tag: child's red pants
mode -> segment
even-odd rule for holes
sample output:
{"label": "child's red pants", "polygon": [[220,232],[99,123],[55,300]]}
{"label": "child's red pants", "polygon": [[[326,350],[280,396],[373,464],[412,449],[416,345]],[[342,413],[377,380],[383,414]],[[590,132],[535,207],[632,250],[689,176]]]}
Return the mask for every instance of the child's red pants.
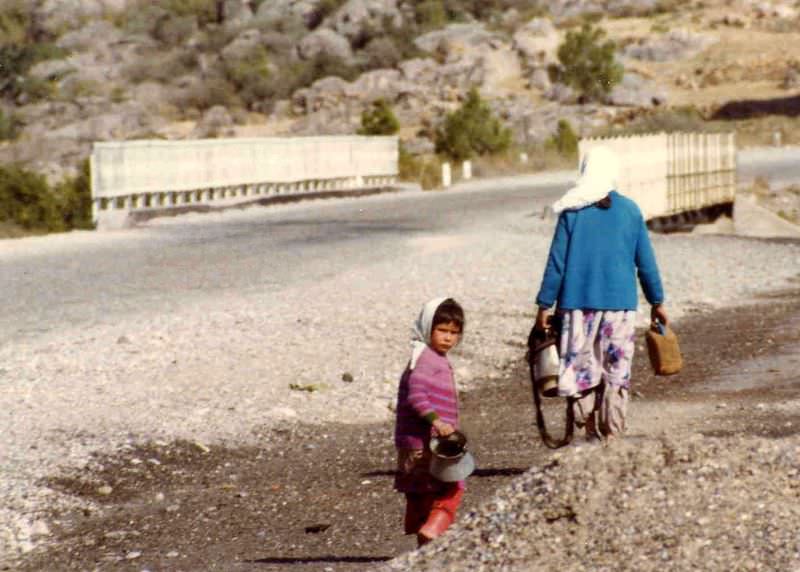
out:
{"label": "child's red pants", "polygon": [[443,534],[455,520],[457,510],[463,497],[464,488],[463,483],[447,483],[446,487],[442,492],[434,493],[406,493],[405,534],[416,534],[426,540],[430,540]]}

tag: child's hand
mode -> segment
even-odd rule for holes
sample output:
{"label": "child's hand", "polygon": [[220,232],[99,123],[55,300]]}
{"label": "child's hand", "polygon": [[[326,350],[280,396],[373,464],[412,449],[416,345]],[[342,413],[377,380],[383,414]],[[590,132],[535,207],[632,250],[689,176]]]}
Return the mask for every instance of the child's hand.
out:
{"label": "child's hand", "polygon": [[438,435],[442,437],[446,437],[454,432],[453,426],[448,423],[444,422],[439,419],[437,419],[433,422],[433,426]]}

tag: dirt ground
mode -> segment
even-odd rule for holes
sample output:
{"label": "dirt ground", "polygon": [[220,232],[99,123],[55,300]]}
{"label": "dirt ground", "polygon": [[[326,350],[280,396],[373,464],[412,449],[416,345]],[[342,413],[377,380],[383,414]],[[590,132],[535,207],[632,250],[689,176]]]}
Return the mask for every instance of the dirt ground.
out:
{"label": "dirt ground", "polygon": [[[96,459],[89,471],[51,476],[48,485],[94,502],[95,509],[52,515],[53,547],[33,555],[19,570],[224,571],[351,571],[368,569],[415,547],[414,539],[401,535],[402,497],[391,490],[394,456],[391,423],[371,425],[300,426],[264,434],[262,447],[210,448],[188,442],[156,443],[131,448],[116,456]],[[758,405],[800,395],[795,372],[792,383],[757,389],[736,387],[696,390],[714,375],[740,363],[742,370],[765,356],[783,353],[800,343],[800,288],[771,296],[765,304],[693,314],[676,323],[686,364],[683,372],[667,379],[652,376],[645,353],[640,350],[634,363],[633,411],[641,402],[703,403],[714,423],[700,423],[696,430],[717,436],[735,433],[777,438],[800,431],[800,424],[772,414],[762,413]],[[536,431],[527,367],[523,361],[524,340],[520,340],[520,361],[506,378],[486,382],[481,389],[462,396],[462,418],[479,468],[469,480],[463,511],[469,511],[530,466],[543,463],[553,452],[542,445]],[[561,399],[547,404],[550,423],[555,427],[561,414]],[[772,334],[777,326],[785,333],[781,338]],[[103,484],[111,487],[111,494],[101,494]]]}

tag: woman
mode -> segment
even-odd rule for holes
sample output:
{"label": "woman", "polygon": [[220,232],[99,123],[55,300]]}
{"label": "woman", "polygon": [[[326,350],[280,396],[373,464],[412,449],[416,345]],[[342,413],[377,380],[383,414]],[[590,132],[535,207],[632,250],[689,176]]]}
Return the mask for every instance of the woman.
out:
{"label": "woman", "polygon": [[555,304],[562,323],[560,341],[559,395],[572,399],[576,425],[586,427],[587,436],[614,439],[624,431],[634,346],[636,312],[638,301],[637,278],[651,307],[651,319],[667,324],[669,319],[663,307],[664,293],[656,261],[643,216],[636,203],[615,191],[619,165],[616,155],[604,146],[593,147],[585,156],[576,185],[552,206],[559,216],[542,282],[536,300],[539,307],[536,319],[536,328],[548,328],[550,308]]}

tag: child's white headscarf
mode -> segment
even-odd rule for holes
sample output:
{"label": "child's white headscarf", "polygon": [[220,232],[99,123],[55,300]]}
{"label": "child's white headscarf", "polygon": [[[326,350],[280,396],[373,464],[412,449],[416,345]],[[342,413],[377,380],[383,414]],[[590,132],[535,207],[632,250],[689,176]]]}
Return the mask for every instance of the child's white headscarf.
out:
{"label": "child's white headscarf", "polygon": [[557,214],[565,210],[579,209],[594,203],[606,197],[609,192],[616,189],[619,172],[619,161],[617,155],[607,147],[597,146],[590,149],[582,159],[579,177],[574,187],[568,190],[553,206],[553,211]]}
{"label": "child's white headscarf", "polygon": [[418,359],[426,347],[430,345],[433,319],[437,308],[448,298],[444,297],[438,297],[430,300],[424,304],[418,316],[412,329],[412,352],[409,367],[410,371],[414,369]]}

